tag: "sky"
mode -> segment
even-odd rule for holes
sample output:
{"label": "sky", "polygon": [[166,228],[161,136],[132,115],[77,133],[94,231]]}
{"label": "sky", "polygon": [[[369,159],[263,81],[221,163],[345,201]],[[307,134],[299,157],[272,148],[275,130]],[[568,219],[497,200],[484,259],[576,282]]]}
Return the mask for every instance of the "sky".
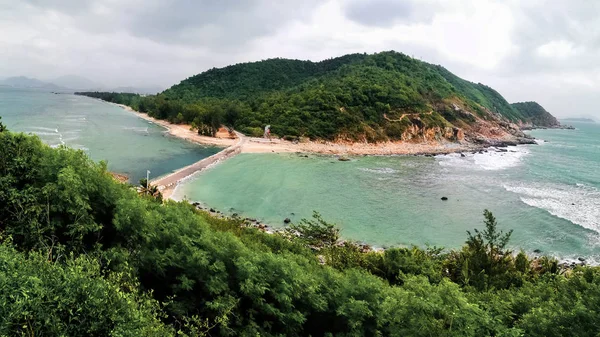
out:
{"label": "sky", "polygon": [[597,0],[503,0],[209,0],[0,0],[0,78],[22,75],[46,80],[65,75],[80,75],[108,86],[159,86],[166,88],[186,78],[214,67],[278,57],[318,61],[350,53],[395,50],[434,64],[440,64],[460,77],[488,85],[499,91],[509,102],[536,100],[558,117],[579,116],[600,117],[600,4]]}

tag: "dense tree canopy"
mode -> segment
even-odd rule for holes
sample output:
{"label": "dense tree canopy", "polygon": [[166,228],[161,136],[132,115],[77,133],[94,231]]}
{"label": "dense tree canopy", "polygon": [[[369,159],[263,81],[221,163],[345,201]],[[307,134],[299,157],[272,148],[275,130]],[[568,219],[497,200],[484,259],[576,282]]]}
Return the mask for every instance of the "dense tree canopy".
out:
{"label": "dense tree canopy", "polygon": [[545,127],[552,126],[556,126],[560,125],[559,121],[539,104],[535,102],[521,102],[517,103],[513,103],[512,105],[514,109],[524,116],[524,122],[532,124],[534,126],[540,126]]}
{"label": "dense tree canopy", "polygon": [[595,266],[563,270],[550,258],[531,259],[524,254],[513,254],[508,247],[509,235],[496,231],[496,219],[486,211],[484,229],[468,235],[465,247],[456,251],[417,248],[392,248],[382,252],[364,251],[354,243],[338,243],[338,229],[317,216],[279,234],[267,234],[242,225],[241,220],[213,218],[185,202],[162,201],[113,179],[103,163],[93,163],[83,152],[65,148],[51,149],[36,137],[0,131],[0,334],[26,335],[119,336],[163,336],[167,335],[260,336],[488,336],[596,336],[600,331],[600,274]]}
{"label": "dense tree canopy", "polygon": [[496,91],[482,84],[477,84],[461,79],[440,66],[426,63],[397,52],[383,52],[375,55],[353,54],[318,62],[283,59],[275,59],[234,65],[219,69],[212,69],[187,79],[156,96],[141,97],[133,94],[99,93],[80,93],[85,95],[127,105],[161,119],[167,119],[172,122],[192,124],[201,133],[210,134],[221,123],[251,135],[260,136],[265,125],[271,125],[273,134],[293,139],[302,136],[314,139],[337,139],[378,141],[403,139],[403,133],[411,126],[422,128],[461,128],[473,123],[478,118],[500,122],[525,122],[528,117],[513,107]]}

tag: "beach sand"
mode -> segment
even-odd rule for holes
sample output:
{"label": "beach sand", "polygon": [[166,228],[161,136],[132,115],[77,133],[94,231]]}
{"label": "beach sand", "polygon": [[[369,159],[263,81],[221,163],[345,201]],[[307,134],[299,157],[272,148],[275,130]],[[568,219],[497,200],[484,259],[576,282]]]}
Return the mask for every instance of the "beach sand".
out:
{"label": "beach sand", "polygon": [[[241,153],[279,153],[300,152],[339,155],[400,155],[423,154],[437,154],[475,150],[480,148],[467,143],[438,142],[422,143],[407,142],[359,143],[323,142],[313,141],[295,143],[279,139],[271,139],[246,137],[247,141],[242,145]],[[220,131],[215,137],[202,136],[191,130],[191,126],[186,124],[174,124],[164,120],[160,120],[134,110],[127,105],[115,104],[122,108],[146,120],[166,128],[171,135],[201,144],[229,147],[236,143],[236,139],[231,139],[227,132]]]}
{"label": "beach sand", "polygon": [[186,124],[174,124],[167,121],[154,118],[146,114],[134,110],[128,106],[120,104],[115,104],[129,112],[136,114],[139,117],[158,125],[165,127],[172,136],[180,138],[200,144],[222,146],[227,147],[236,143],[236,138],[230,139],[227,132],[219,132],[216,137],[211,137],[199,135],[197,132],[191,130],[191,126]]}

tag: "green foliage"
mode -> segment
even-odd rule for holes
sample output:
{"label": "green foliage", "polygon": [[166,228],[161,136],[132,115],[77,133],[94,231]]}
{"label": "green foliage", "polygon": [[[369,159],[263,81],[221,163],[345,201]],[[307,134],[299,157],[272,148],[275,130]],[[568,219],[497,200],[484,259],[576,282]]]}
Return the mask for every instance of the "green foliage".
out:
{"label": "green foliage", "polygon": [[513,108],[519,112],[524,117],[523,122],[530,123],[534,126],[549,127],[561,125],[560,124],[557,119],[536,102],[520,102],[511,104]]}
{"label": "green foliage", "polygon": [[163,336],[174,335],[173,330],[159,321],[162,316],[158,303],[147,296],[139,293],[137,282],[127,281],[131,278],[121,273],[106,274],[101,272],[101,267],[95,259],[85,256],[74,258],[70,256],[57,261],[51,261],[39,253],[23,254],[17,252],[4,242],[0,247],[0,336],[124,336]]}
{"label": "green foliage", "polygon": [[[525,117],[494,90],[484,85],[472,83],[459,78],[440,66],[429,64],[400,53],[391,51],[374,54],[352,54],[319,62],[282,59],[272,59],[258,62],[238,64],[219,69],[212,69],[187,79],[156,96],[143,97],[132,94],[98,93],[78,93],[131,106],[154,117],[178,123],[189,123],[202,134],[212,135],[222,123],[253,136],[261,136],[264,125],[271,125],[273,134],[316,139],[335,139],[366,140],[372,142],[402,139],[405,131],[412,125],[422,128],[464,127],[476,121],[474,115],[491,120],[525,121]],[[455,113],[455,106],[457,102],[471,112]]]}
{"label": "green foliage", "polygon": [[0,119],[0,132],[3,132],[7,130],[6,126],[1,122],[1,116]]}
{"label": "green foliage", "polygon": [[3,131],[0,135],[0,233],[6,242],[0,244],[0,335],[163,336],[173,335],[250,336],[388,336],[596,336],[599,330],[600,272],[595,266],[561,271],[555,260],[543,257],[531,261],[523,252],[514,256],[508,248],[510,233],[499,231],[496,220],[490,212],[485,212],[485,229],[469,235],[466,245],[459,251],[444,252],[440,249],[394,248],[381,252],[367,251],[352,242],[339,243],[339,230],[318,215],[295,226],[286,234],[268,234],[243,226],[242,220],[214,218],[184,202],[157,202],[152,198],[139,196],[136,190],[113,179],[103,163],[91,162],[83,152],[65,148],[51,149],[35,137]]}
{"label": "green foliage", "polygon": [[306,219],[302,219],[299,224],[292,224],[286,229],[291,237],[297,236],[297,238],[307,245],[318,249],[333,246],[339,239],[339,230],[336,226],[325,221],[318,212],[313,212],[313,220]]}

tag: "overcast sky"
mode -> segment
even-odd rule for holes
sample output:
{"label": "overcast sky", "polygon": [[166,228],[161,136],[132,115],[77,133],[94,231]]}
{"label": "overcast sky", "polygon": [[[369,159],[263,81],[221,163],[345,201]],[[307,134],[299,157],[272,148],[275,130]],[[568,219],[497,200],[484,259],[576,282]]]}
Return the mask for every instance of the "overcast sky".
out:
{"label": "overcast sky", "polygon": [[400,51],[428,62],[442,65],[461,77],[492,86],[510,101],[536,100],[557,116],[586,115],[600,117],[600,34],[600,0],[499,1],[469,0],[163,0],[0,0],[0,78],[21,75],[46,79],[69,74],[81,75],[109,86],[143,86],[158,85],[166,88],[190,76],[214,67],[275,57],[319,60],[356,52]]}

